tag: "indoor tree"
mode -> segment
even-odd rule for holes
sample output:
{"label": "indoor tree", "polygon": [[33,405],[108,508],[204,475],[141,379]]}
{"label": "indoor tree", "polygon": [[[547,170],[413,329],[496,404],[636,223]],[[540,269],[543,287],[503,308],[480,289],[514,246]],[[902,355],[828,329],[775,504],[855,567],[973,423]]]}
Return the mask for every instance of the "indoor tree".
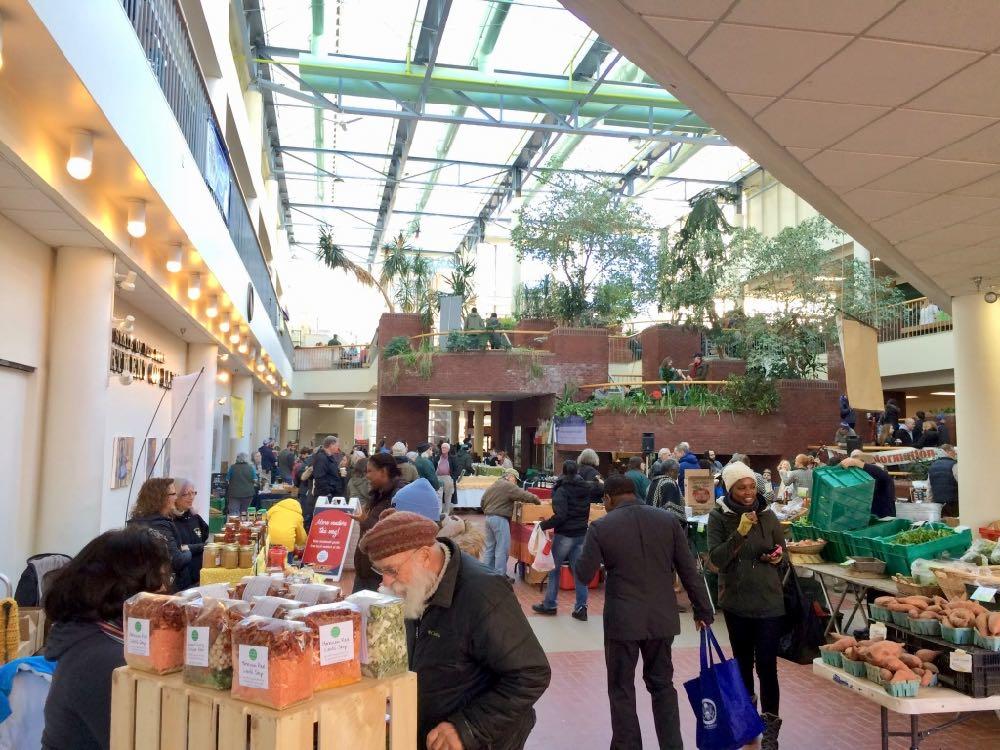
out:
{"label": "indoor tree", "polygon": [[320,230],[319,245],[316,256],[329,268],[336,271],[341,271],[353,277],[357,282],[366,287],[377,289],[383,297],[389,312],[394,312],[395,308],[383,284],[378,280],[366,269],[349,258],[347,252],[334,241],[332,231],[329,226],[322,226]]}

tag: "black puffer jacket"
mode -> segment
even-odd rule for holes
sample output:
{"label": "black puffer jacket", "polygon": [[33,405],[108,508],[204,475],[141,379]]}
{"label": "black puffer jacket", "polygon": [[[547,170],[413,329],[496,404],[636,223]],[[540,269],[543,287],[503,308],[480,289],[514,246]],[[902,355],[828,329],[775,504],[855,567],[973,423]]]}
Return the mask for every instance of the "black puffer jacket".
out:
{"label": "black puffer jacket", "polygon": [[593,483],[586,481],[579,476],[559,478],[554,488],[552,504],[554,515],[540,524],[543,529],[552,529],[559,535],[569,537],[581,537],[585,535],[589,521],[590,506],[595,491]]}
{"label": "black puffer jacket", "polygon": [[167,546],[174,575],[174,590],[181,590],[190,586],[190,572],[188,568],[192,558],[191,550],[180,550],[182,543],[180,539],[177,528],[173,520],[164,516],[151,516],[146,517],[129,519],[128,525],[140,525],[148,528],[164,540]]}
{"label": "black puffer jacket", "polygon": [[191,554],[191,561],[186,571],[187,585],[196,585],[200,580],[200,572],[202,567],[204,546],[209,536],[209,526],[201,516],[188,509],[174,519],[175,528],[177,529],[178,538],[180,545],[187,545]]}
{"label": "black puffer jacket", "polygon": [[[364,512],[364,518],[358,522],[359,528],[359,541],[379,520],[380,514],[391,506],[395,495],[405,484],[400,477],[393,479],[389,487],[384,490],[371,489],[369,501]],[[354,560],[355,568],[355,580],[352,592],[363,590],[377,591],[382,582],[382,576],[374,572],[370,558],[358,546],[355,550]]]}
{"label": "black puffer jacket", "polygon": [[443,721],[455,726],[465,750],[521,750],[535,722],[534,705],[546,689],[552,676],[547,659],[506,578],[461,551],[451,539],[439,540],[450,548],[451,556],[439,585],[420,620],[406,622],[410,669],[418,674],[418,749],[425,749],[427,733]]}

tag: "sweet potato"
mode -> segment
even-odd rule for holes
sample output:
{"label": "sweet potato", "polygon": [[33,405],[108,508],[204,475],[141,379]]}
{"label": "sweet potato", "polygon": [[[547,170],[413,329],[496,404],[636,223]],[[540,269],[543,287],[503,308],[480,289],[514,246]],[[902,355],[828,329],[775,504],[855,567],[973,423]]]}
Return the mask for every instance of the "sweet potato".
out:
{"label": "sweet potato", "polygon": [[942,607],[946,607],[948,603],[948,600],[938,595],[932,597],[933,603]]}
{"label": "sweet potato", "polygon": [[933,601],[927,597],[913,595],[915,596],[910,596],[898,598],[898,602],[905,604],[918,607],[922,609],[928,607]]}
{"label": "sweet potato", "polygon": [[921,667],[922,661],[914,655],[906,653],[902,653],[899,658],[904,664],[912,669]]}
{"label": "sweet potato", "polygon": [[890,596],[882,596],[874,599],[874,604],[881,607],[887,607],[888,604],[896,602],[896,597]]}
{"label": "sweet potato", "polygon": [[898,658],[894,657],[890,657],[878,666],[888,669],[894,673],[900,671],[909,670],[909,666]]}
{"label": "sweet potato", "polygon": [[933,663],[927,662],[922,663],[922,668],[926,671],[931,672],[935,674],[939,673],[939,669]]}
{"label": "sweet potato", "polygon": [[989,635],[994,636],[1000,635],[1000,612],[993,612],[988,615],[988,627]]}
{"label": "sweet potato", "polygon": [[948,607],[951,611],[958,610],[969,610],[978,615],[980,613],[987,610],[982,605],[977,602],[966,600],[955,600],[949,602]]}
{"label": "sweet potato", "polygon": [[941,651],[929,649],[918,649],[914,655],[921,659],[922,662],[934,662],[941,653]]}
{"label": "sweet potato", "polygon": [[895,672],[890,682],[894,684],[910,681],[914,681],[918,679],[916,675],[909,669],[902,669]]}
{"label": "sweet potato", "polygon": [[846,636],[840,638],[832,644],[830,644],[830,650],[843,653],[848,647],[857,646],[857,641],[852,637]]}
{"label": "sweet potato", "polygon": [[975,627],[981,636],[985,636],[989,635],[988,625],[989,619],[989,613],[981,613],[975,617]]}
{"label": "sweet potato", "polygon": [[888,682],[893,678],[893,674],[890,670],[882,668],[880,671],[880,676],[883,682]]}
{"label": "sweet potato", "polygon": [[878,641],[870,647],[873,657],[898,657],[902,652],[903,648],[902,644],[892,641]]}
{"label": "sweet potato", "polygon": [[935,676],[933,672],[929,671],[925,671],[920,678],[920,683],[921,687],[929,687]]}
{"label": "sweet potato", "polygon": [[923,620],[932,619],[938,619],[939,613],[928,610],[926,610],[921,613],[917,619],[925,619]]}
{"label": "sweet potato", "polygon": [[951,627],[958,628],[967,628],[975,626],[975,615],[970,611],[954,610],[948,614],[948,620]]}

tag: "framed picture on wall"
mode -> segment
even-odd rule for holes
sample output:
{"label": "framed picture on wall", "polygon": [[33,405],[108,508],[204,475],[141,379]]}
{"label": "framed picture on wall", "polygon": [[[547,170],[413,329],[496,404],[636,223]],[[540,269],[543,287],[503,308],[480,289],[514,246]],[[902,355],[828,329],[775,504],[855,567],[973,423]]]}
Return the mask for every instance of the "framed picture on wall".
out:
{"label": "framed picture on wall", "polygon": [[132,475],[134,458],[134,449],[135,439],[131,437],[114,437],[113,442],[113,460],[111,480],[111,489],[120,489],[128,486]]}
{"label": "framed picture on wall", "polygon": [[164,477],[168,477],[172,475],[170,474],[171,468],[171,438],[164,438],[162,450],[162,470],[161,475]]}
{"label": "framed picture on wall", "polygon": [[157,438],[151,437],[147,438],[146,447],[146,470],[143,479],[146,479],[153,476],[154,471],[157,458]]}

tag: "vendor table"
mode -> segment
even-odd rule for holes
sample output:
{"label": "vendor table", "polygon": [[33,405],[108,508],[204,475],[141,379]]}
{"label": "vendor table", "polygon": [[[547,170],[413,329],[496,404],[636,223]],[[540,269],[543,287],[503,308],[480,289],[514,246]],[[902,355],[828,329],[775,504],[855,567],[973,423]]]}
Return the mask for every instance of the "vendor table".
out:
{"label": "vendor table", "polygon": [[[821,659],[816,659],[813,663],[814,674],[852,691],[880,706],[881,718],[881,750],[889,750],[889,737],[909,737],[911,750],[917,750],[924,738],[970,719],[975,712],[1000,710],[1000,696],[977,699],[944,687],[926,688],[921,687],[916,697],[896,698],[888,694],[883,687],[862,678],[851,675],[845,671],[823,663]],[[957,713],[955,718],[925,730],[919,730],[918,721],[921,714]],[[906,732],[890,732],[888,724],[888,714],[890,710],[910,717],[910,730]]]}
{"label": "vendor table", "polygon": [[[899,595],[898,587],[892,579],[861,577],[853,574],[841,565],[833,564],[794,564],[795,568],[812,572],[816,577],[832,616],[826,628],[826,633],[834,632],[842,635],[837,614],[846,601],[848,596],[854,596],[854,605],[850,615],[844,622],[849,626],[855,615],[861,613],[866,627],[870,621],[866,598],[870,589],[895,596]],[[835,607],[832,603],[827,584],[827,579],[834,579],[844,582],[846,587]]]}
{"label": "vendor table", "polygon": [[486,488],[464,488],[460,485],[456,490],[453,502],[454,507],[479,509],[482,504],[482,498]]}

